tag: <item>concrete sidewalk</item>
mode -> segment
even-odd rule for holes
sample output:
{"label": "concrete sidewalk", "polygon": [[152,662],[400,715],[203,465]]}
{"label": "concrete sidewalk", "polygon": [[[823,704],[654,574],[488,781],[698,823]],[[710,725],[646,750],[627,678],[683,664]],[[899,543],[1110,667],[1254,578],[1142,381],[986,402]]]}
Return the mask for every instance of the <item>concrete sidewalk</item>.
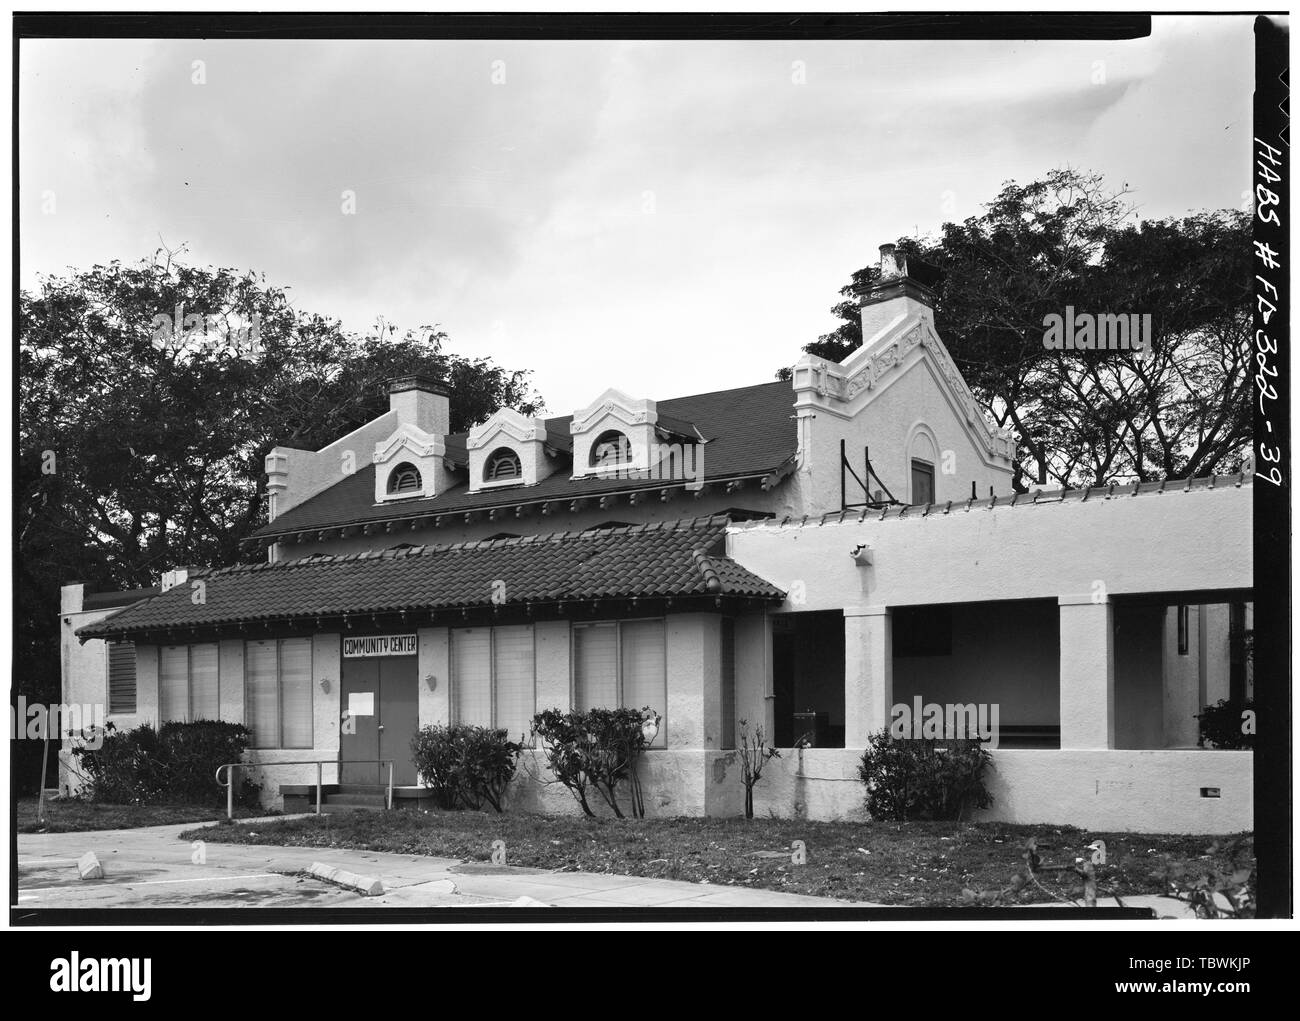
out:
{"label": "concrete sidewalk", "polygon": [[[18,907],[62,908],[271,906],[276,907],[472,907],[476,906],[635,907],[683,907],[828,908],[871,905],[773,891],[616,875],[569,872],[462,862],[452,859],[356,850],[190,842],[177,839],[181,832],[203,824],[175,825],[78,833],[18,834]],[[383,881],[384,894],[369,897],[314,879],[298,876],[316,861]],[[93,849],[105,869],[103,880],[80,880],[76,860]],[[255,834],[258,820],[245,822]]]}

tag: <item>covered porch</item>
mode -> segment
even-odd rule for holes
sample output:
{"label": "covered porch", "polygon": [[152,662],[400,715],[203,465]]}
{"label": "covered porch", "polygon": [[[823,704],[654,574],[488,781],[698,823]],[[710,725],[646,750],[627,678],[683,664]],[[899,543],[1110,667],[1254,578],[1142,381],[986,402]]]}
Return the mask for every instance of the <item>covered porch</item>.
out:
{"label": "covered porch", "polygon": [[[858,812],[862,789],[854,783],[856,762],[871,735],[891,726],[897,706],[996,706],[998,726],[992,819],[1215,833],[1249,828],[1252,814],[1251,752],[1201,749],[1196,716],[1204,706],[1231,695],[1246,696],[1252,684],[1240,644],[1252,603],[1250,489],[1242,477],[1185,483],[1090,490],[833,516],[810,522],[742,524],[731,528],[729,551],[739,562],[800,596],[772,616],[772,675],[762,703],[771,732],[798,744],[799,713],[825,718],[825,736],[784,761],[774,800],[816,817]],[[820,648],[815,677],[783,676],[782,643]]]}

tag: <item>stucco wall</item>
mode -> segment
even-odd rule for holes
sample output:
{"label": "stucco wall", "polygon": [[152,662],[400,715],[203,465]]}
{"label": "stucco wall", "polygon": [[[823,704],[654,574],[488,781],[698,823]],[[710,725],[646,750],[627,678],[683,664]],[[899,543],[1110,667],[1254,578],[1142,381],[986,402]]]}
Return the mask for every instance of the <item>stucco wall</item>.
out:
{"label": "stucco wall", "polygon": [[[996,770],[991,787],[996,805],[985,817],[1023,823],[1065,823],[1094,830],[1218,834],[1250,830],[1253,825],[1253,754],[1248,752],[1189,750],[1106,751],[1046,751],[1006,749],[994,754]],[[1201,798],[1201,787],[1219,787],[1221,798]]]}
{"label": "stucco wall", "polygon": [[770,615],[764,612],[736,617],[735,641],[736,719],[747,723],[753,734],[760,725],[770,741],[772,734],[772,631]]}
{"label": "stucco wall", "polygon": [[[976,814],[978,820],[1050,825],[1072,825],[1087,829],[1137,832],[1219,834],[1249,830],[1252,826],[1252,755],[1248,752],[1160,750],[1142,751],[1076,751],[1001,749],[993,752],[993,770],[987,781],[995,801],[991,809]],[[866,820],[865,788],[857,775],[861,749],[782,749],[781,758],[770,760],[755,791],[755,816],[819,820]],[[724,783],[741,791],[739,760],[733,758],[725,767]],[[1201,787],[1219,787],[1220,798],[1201,798]]]}
{"label": "stucco wall", "polygon": [[[64,591],[65,608],[60,617],[60,641],[62,678],[61,700],[64,705],[88,707],[90,715],[86,723],[111,722],[120,729],[129,729],[138,724],[140,704],[137,698],[137,713],[108,715],[107,643],[101,640],[87,641],[83,646],[75,637],[76,629],[98,622],[111,615],[117,609],[82,611],[80,586],[76,586],[73,603],[68,603],[69,591]],[[80,790],[82,783],[75,770],[76,760],[71,753],[74,742],[64,737],[56,748],[50,750],[58,756],[58,784],[61,791],[66,792]]]}
{"label": "stucco wall", "polygon": [[[854,425],[848,453],[855,466],[861,459],[861,446],[870,443],[873,468],[898,500],[912,503],[910,464],[914,450],[909,440],[929,431],[938,449],[934,451],[936,501],[969,499],[973,480],[979,496],[987,496],[991,485],[999,495],[1011,492],[1011,473],[989,464],[986,453],[976,444],[963,417],[956,412],[931,362],[917,348],[912,362],[893,383],[871,401]],[[914,451],[924,459],[930,459],[923,450]]]}
{"label": "stucco wall", "polygon": [[[987,449],[984,415],[946,380],[942,363],[950,365],[934,330],[929,311],[903,298],[870,308],[893,325],[839,365],[807,355],[793,370],[802,462],[794,484],[800,495],[792,501],[797,514],[839,510],[841,495],[840,440],[845,440],[845,455],[860,477],[865,477],[864,446],[869,448],[875,479],[868,485],[871,495],[878,488],[903,503],[912,503],[911,462],[914,456],[934,466],[936,501],[968,499],[973,481],[978,495],[1011,492],[1009,448]],[[862,502],[867,495],[851,477],[846,478],[848,502]]]}
{"label": "stucco wall", "polygon": [[268,484],[272,497],[273,519],[330,487],[361,468],[371,463],[376,445],[392,435],[401,422],[398,414],[391,410],[317,451],[286,447],[276,447],[267,455]]}
{"label": "stucco wall", "polygon": [[[919,510],[881,520],[877,513],[824,524],[738,523],[728,530],[728,552],[737,562],[802,599],[798,609],[835,609],[857,604],[905,605],[1038,598],[1095,592],[1094,581],[1109,595],[1248,588],[1252,585],[1251,489],[1226,485],[1215,489],[1050,503],[965,509],[963,504],[922,516]],[[859,543],[871,546],[873,565],[861,568],[849,554]]]}

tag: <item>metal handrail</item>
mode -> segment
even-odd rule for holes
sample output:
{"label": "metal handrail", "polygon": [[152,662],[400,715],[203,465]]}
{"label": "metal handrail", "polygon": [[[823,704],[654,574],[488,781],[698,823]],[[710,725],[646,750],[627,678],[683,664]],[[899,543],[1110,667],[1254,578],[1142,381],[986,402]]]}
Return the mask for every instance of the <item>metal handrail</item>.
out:
{"label": "metal handrail", "polygon": [[[322,782],[323,764],[349,765],[358,764],[376,764],[388,766],[388,778],[386,798],[386,809],[391,810],[393,806],[394,772],[394,760],[375,759],[371,760],[318,760],[288,760],[260,763],[237,762],[224,764],[218,767],[215,774],[216,782],[227,789],[227,816],[229,821],[233,819],[234,770],[240,767],[253,768],[284,765],[315,765],[317,773],[316,784],[316,815],[322,814]],[[222,770],[229,770],[225,781],[222,780]]]}

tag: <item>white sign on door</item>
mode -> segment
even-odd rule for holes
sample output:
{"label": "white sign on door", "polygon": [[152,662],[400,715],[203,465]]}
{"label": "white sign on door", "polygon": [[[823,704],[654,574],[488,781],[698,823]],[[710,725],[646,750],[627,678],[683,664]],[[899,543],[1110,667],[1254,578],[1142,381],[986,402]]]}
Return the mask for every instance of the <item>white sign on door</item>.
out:
{"label": "white sign on door", "polygon": [[351,716],[374,716],[374,692],[349,692],[347,712]]}

